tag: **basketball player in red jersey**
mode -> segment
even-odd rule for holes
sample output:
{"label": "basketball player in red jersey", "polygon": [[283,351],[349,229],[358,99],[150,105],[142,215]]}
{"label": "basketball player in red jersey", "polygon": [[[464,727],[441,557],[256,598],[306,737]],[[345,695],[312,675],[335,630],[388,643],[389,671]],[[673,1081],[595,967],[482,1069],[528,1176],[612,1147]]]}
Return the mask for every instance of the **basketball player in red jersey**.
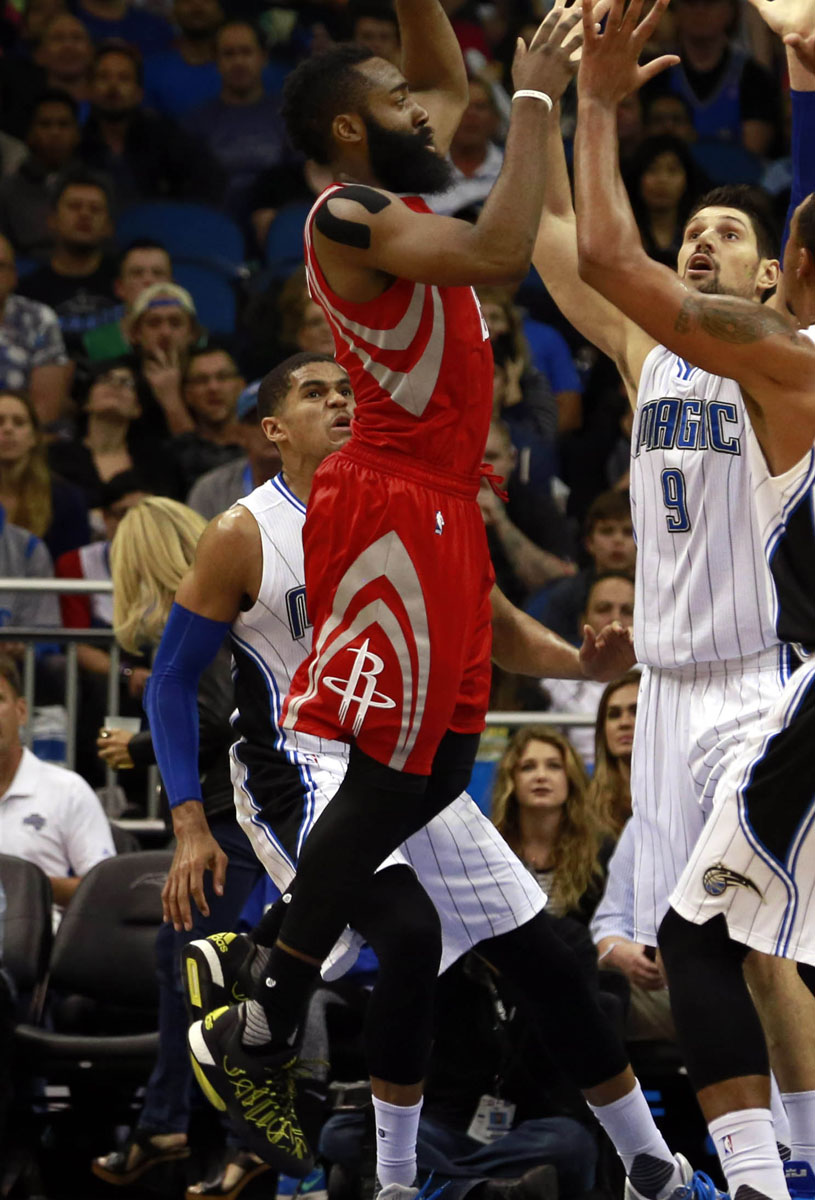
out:
{"label": "basketball player in red jersey", "polygon": [[[519,44],[513,65],[514,104],[503,169],[475,225],[435,215],[415,193],[442,191],[451,178],[445,155],[467,100],[467,82],[460,51],[439,0],[397,0],[405,72],[357,47],[344,46],[301,64],[286,82],[285,115],[293,142],[305,155],[331,167],[337,182],[319,196],[305,230],[308,285],[332,325],[338,362],[347,370],[357,398],[351,441],[317,469],[304,529],[306,595],[314,632],[312,653],[295,675],[282,723],[297,734],[352,743],[345,780],[304,844],[290,904],[255,997],[237,1017],[232,1009],[202,1022],[206,1053],[196,1064],[250,1143],[271,1162],[269,1143],[274,1142],[281,1168],[295,1174],[305,1157],[289,1121],[293,1046],[305,999],[354,902],[388,854],[458,796],[469,780],[488,701],[492,572],[476,496],[492,405],[492,362],[488,335],[471,285],[512,282],[526,274],[542,205],[544,181],[536,151],[552,106],[574,73],[576,11],[550,13],[529,49]],[[636,1195],[663,1200],[685,1181],[655,1125],[623,1051],[582,979],[573,954],[554,935],[542,914],[482,945],[491,964],[518,979],[539,1006],[557,1058],[588,1098],[619,1150]],[[380,1164],[388,1162],[391,1187],[407,1189],[413,1175],[400,1176],[418,1123],[424,1063],[405,1063],[389,1082],[373,1079]]]}

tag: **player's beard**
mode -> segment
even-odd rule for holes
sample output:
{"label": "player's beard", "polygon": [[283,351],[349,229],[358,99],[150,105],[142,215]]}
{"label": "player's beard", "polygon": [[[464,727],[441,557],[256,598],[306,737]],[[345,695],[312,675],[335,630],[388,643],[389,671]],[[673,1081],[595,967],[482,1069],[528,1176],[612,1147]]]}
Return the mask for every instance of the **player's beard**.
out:
{"label": "player's beard", "polygon": [[365,122],[371,168],[378,182],[387,190],[398,193],[435,194],[449,190],[454,180],[452,164],[429,148],[431,135],[425,128],[413,133],[387,130],[370,116],[365,116]]}

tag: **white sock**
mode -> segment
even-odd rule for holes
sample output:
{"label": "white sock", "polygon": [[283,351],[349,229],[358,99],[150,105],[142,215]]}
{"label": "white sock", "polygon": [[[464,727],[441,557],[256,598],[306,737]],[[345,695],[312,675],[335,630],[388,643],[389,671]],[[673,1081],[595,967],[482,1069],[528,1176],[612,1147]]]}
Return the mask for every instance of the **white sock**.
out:
{"label": "white sock", "polygon": [[640,1085],[637,1081],[635,1087],[624,1097],[605,1106],[589,1105],[616,1148],[632,1185],[639,1194],[651,1200],[660,1200],[683,1182],[678,1165],[654,1121]]}
{"label": "white sock", "polygon": [[791,1156],[791,1149],[792,1141],[789,1120],[778,1085],[775,1075],[771,1072],[770,1079],[770,1106],[775,1139],[782,1161],[788,1160]]}
{"label": "white sock", "polygon": [[382,1188],[394,1182],[409,1187],[413,1185],[416,1173],[416,1146],[422,1101],[412,1106],[397,1106],[373,1097],[376,1130],[377,1176]]}
{"label": "white sock", "polygon": [[804,1092],[782,1093],[781,1098],[789,1120],[791,1156],[793,1160],[804,1160],[815,1170],[815,1090]]}
{"label": "white sock", "polygon": [[[735,1200],[740,1187],[745,1186],[752,1191],[775,1200],[788,1200],[789,1195],[777,1146],[769,1107],[733,1111],[708,1123],[708,1128],[726,1178],[730,1195]],[[745,1200],[750,1196],[749,1190],[745,1195]]]}

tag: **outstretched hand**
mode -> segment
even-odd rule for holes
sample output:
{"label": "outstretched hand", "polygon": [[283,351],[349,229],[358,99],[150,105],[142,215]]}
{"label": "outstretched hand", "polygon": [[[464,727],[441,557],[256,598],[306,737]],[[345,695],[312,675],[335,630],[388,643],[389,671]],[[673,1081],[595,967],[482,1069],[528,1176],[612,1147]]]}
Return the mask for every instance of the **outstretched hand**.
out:
{"label": "outstretched hand", "polygon": [[577,5],[567,9],[561,2],[553,7],[537,30],[528,48],[522,38],[518,38],[512,66],[513,88],[517,90],[529,89],[545,92],[554,103],[560,99],[577,70],[577,61],[583,37],[579,24],[581,14]]}
{"label": "outstretched hand", "polygon": [[630,0],[624,12],[624,0],[612,0],[604,32],[597,31],[593,0],[582,0],[583,24],[583,46],[578,81],[579,96],[591,98],[613,109],[626,97],[663,71],[679,62],[676,55],[663,55],[641,66],[639,60],[641,52],[658,25],[669,0],[656,0],[647,15],[640,21],[644,0]]}
{"label": "outstretched hand", "polygon": [[598,634],[590,625],[584,625],[583,630],[584,639],[579,652],[580,667],[584,677],[600,682],[608,682],[621,676],[631,669],[636,663],[636,658],[631,631],[616,621],[604,627]]}
{"label": "outstretched hand", "polygon": [[796,54],[799,60],[806,69],[815,73],[815,0],[749,0],[765,22]]}

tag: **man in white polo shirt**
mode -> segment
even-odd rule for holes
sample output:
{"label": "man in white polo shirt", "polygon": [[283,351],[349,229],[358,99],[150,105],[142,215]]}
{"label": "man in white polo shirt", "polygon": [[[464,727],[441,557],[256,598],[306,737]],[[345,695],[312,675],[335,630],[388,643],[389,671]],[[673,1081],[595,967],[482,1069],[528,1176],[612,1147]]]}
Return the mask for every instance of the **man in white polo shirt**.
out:
{"label": "man in white polo shirt", "polygon": [[16,665],[8,655],[0,654],[0,846],[2,852],[35,863],[50,877],[55,905],[65,908],[84,874],[99,861],[115,854],[111,830],[98,798],[85,781],[76,773],[38,760],[20,741],[20,727],[25,723],[27,710]]}

